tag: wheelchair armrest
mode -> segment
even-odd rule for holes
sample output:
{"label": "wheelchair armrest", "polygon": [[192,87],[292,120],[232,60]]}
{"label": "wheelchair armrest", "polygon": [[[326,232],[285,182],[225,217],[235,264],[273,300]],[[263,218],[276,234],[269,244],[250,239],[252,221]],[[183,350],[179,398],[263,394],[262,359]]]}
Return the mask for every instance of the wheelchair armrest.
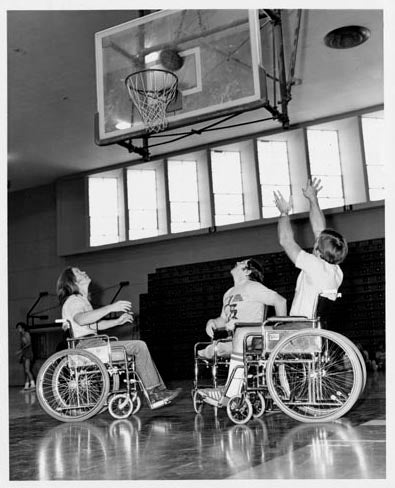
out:
{"label": "wheelchair armrest", "polygon": [[236,322],[235,325],[235,329],[238,328],[249,327],[253,327],[255,326],[260,327],[262,326],[262,322],[247,322],[243,323],[239,322]]}
{"label": "wheelchair armrest", "polygon": [[302,316],[273,316],[267,319],[266,319],[262,326],[264,326],[270,323],[276,322],[277,323],[301,322],[317,322],[318,319],[312,319]]}

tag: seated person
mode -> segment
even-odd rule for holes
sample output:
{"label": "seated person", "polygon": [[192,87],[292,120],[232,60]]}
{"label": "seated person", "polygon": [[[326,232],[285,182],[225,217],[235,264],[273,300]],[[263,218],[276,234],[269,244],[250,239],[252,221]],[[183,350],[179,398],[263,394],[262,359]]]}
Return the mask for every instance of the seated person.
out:
{"label": "seated person", "polygon": [[[319,295],[324,294],[328,289],[332,292],[326,297],[333,300],[337,298],[337,291],[343,281],[343,274],[339,265],[346,258],[348,251],[347,243],[342,235],[331,229],[327,229],[325,217],[320,208],[317,195],[322,188],[320,180],[316,178],[308,181],[306,188],[302,189],[304,195],[309,201],[310,208],[309,213],[310,222],[315,238],[315,243],[312,253],[305,252],[295,241],[289,215],[292,208],[291,199],[288,203],[283,197],[280,192],[274,193],[275,203],[280,213],[278,224],[278,234],[280,244],[295,266],[301,270],[297,280],[295,292],[290,312],[290,316],[300,316],[312,318]],[[224,403],[226,399],[240,392],[241,381],[237,381],[237,375],[243,373],[243,369],[239,368],[237,373],[225,392],[208,393],[208,396]],[[232,357],[235,353],[239,354],[239,365],[242,364],[242,357],[244,336],[240,334],[235,334],[232,345]],[[284,390],[287,390],[286,378],[284,378]],[[276,310],[276,315],[285,315],[285,313],[279,314]]]}
{"label": "seated person", "polygon": [[[227,330],[233,332],[235,322],[243,322],[262,323],[266,306],[274,306],[276,310],[276,314],[286,313],[286,301],[282,296],[263,285],[263,270],[259,263],[253,259],[248,259],[236,263],[234,267],[230,270],[235,285],[224,294],[222,311],[220,316],[214,319],[210,319],[206,325],[206,334],[213,339],[215,331]],[[217,348],[217,352],[218,356],[230,356],[232,349],[232,341],[226,342],[218,343]],[[207,359],[211,359],[214,354],[214,344],[210,344],[204,349],[198,350],[198,356]]]}
{"label": "seated person", "polygon": [[[260,326],[245,326],[235,329],[235,323],[241,322],[262,323],[266,306],[274,306],[276,315],[286,315],[286,300],[276,292],[263,285],[263,271],[259,263],[253,259],[248,259],[236,263],[231,272],[235,285],[224,294],[222,311],[220,317],[207,321],[206,332],[212,338],[215,330],[224,327],[228,330],[235,331],[232,342],[221,343],[220,350],[221,355],[231,355],[228,375],[228,379],[236,369],[234,378],[239,380],[231,383],[238,384],[243,374],[243,370],[237,366],[243,366],[243,345],[244,337],[248,334],[262,331]],[[208,397],[216,401],[222,397],[223,389],[216,389],[210,388],[199,390],[203,397]],[[203,358],[212,358],[214,346],[211,344],[197,353]],[[235,395],[233,387],[228,396]]]}
{"label": "seated person", "polygon": [[[62,309],[62,318],[70,322],[73,334],[75,339],[92,336],[92,341],[82,341],[81,347],[93,347],[99,339],[95,339],[98,333],[119,325],[133,322],[132,307],[131,302],[121,300],[94,310],[88,298],[88,290],[91,280],[87,273],[75,267],[66,267],[60,275],[57,282],[57,293]],[[135,357],[136,370],[148,392],[152,409],[160,408],[178,396],[179,390],[167,390],[158,372],[148,350],[146,343],[140,340],[129,340],[127,341],[116,341],[116,345],[125,347],[127,354]],[[101,320],[108,314],[113,312],[123,312],[117,319]]]}
{"label": "seated person", "polygon": [[302,189],[304,195],[309,201],[310,206],[309,217],[315,239],[312,253],[306,252],[296,243],[290,221],[289,214],[292,208],[291,199],[287,203],[280,192],[274,193],[276,206],[280,212],[280,217],[278,223],[278,234],[280,244],[295,266],[301,270],[297,279],[295,293],[290,312],[290,316],[303,316],[309,318],[313,317],[315,305],[319,295],[330,289],[333,293],[326,297],[333,300],[337,298],[337,291],[343,281],[343,273],[339,265],[346,258],[348,251],[347,243],[343,236],[334,230],[326,228],[326,222],[325,217],[319,206],[317,194],[322,189],[320,179],[314,178],[312,183],[309,179],[306,189]]}

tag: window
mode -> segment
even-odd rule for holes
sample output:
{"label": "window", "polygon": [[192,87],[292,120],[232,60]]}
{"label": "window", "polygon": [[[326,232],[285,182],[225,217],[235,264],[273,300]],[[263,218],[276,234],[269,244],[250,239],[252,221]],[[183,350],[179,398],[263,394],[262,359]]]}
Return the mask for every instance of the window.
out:
{"label": "window", "polygon": [[211,152],[212,174],[215,212],[215,225],[223,225],[245,221],[244,212],[241,170],[240,157],[240,153],[227,151],[226,152],[213,150]]}
{"label": "window", "polygon": [[383,139],[382,135],[384,130],[384,119],[365,116],[367,117],[362,117],[362,125],[366,167],[367,169],[369,196],[370,200],[377,200],[384,199],[385,178],[384,173],[384,162],[382,149],[383,147]]}
{"label": "window", "polygon": [[344,206],[344,198],[342,177],[338,139],[338,134],[336,130],[326,130],[308,129],[307,132],[311,178],[315,177],[320,178],[323,188],[318,195],[321,209]]}
{"label": "window", "polygon": [[259,172],[262,201],[262,216],[266,218],[278,216],[278,211],[274,203],[273,191],[280,191],[287,201],[290,196],[290,183],[287,145],[287,141],[258,140],[258,156]]}
{"label": "window", "polygon": [[128,201],[129,223],[129,239],[133,240],[159,235],[158,222],[157,193],[156,176],[156,171],[151,169],[143,170],[128,169],[127,174],[127,187]]}
{"label": "window", "polygon": [[168,160],[168,167],[169,198],[170,202],[170,225],[172,233],[176,233],[200,228],[198,188],[196,161],[172,160]]}
{"label": "window", "polygon": [[89,210],[90,246],[96,246],[119,242],[120,238],[119,233],[118,194],[118,177],[102,177],[90,176],[88,179]]}

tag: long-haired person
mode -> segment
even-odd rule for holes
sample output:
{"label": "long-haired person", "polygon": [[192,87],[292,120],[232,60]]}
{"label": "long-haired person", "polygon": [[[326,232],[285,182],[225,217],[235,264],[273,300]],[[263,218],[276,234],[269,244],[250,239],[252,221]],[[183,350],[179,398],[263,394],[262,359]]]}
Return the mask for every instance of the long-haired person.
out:
{"label": "long-haired person", "polygon": [[[91,280],[87,273],[76,267],[67,267],[61,273],[57,282],[57,295],[62,308],[62,318],[70,322],[74,339],[91,336],[93,341],[89,341],[89,346],[93,346],[96,340],[94,336],[103,331],[127,323],[133,323],[132,305],[130,301],[120,300],[94,310],[89,300],[88,290]],[[140,340],[130,340],[126,341],[117,341],[116,345],[125,347],[127,354],[135,356],[136,370],[148,392],[152,409],[161,407],[173,400],[178,394],[180,390],[167,390],[165,385],[152,359],[146,343]],[[120,317],[113,319],[103,319],[108,313],[121,312]]]}

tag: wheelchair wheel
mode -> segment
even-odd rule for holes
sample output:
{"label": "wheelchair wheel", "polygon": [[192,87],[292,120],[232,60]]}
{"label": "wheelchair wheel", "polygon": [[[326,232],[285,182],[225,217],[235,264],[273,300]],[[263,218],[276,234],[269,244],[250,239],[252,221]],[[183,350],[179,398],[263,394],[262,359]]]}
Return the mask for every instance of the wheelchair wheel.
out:
{"label": "wheelchair wheel", "polygon": [[227,407],[227,412],[228,416],[233,423],[240,424],[244,424],[248,422],[251,418],[253,414],[253,409],[252,405],[250,401],[246,395],[237,395],[230,398]]}
{"label": "wheelchair wheel", "polygon": [[201,414],[203,410],[204,404],[203,398],[199,391],[198,390],[194,392],[193,397],[193,404],[195,413],[200,414]]}
{"label": "wheelchair wheel", "polygon": [[358,399],[363,386],[363,374],[360,361],[354,349],[342,335],[331,331],[319,329],[308,329],[297,331],[279,342],[270,355],[267,364],[266,378],[269,392],[274,401],[284,413],[297,420],[304,422],[316,422],[331,421],[339,418],[349,411]]}
{"label": "wheelchair wheel", "polygon": [[258,391],[251,391],[253,392],[248,392],[248,398],[252,404],[253,412],[252,414],[253,418],[258,418],[262,416],[264,414],[266,405],[265,404],[265,400],[262,394]]}
{"label": "wheelchair wheel", "polygon": [[44,411],[54,418],[64,422],[72,422],[85,420],[100,412],[106,401],[109,390],[109,379],[107,371],[103,363],[95,356],[89,352],[81,349],[59,351],[48,358],[39,371],[37,378],[37,397]]}
{"label": "wheelchair wheel", "polygon": [[362,377],[361,394],[365,388],[367,379],[367,374],[365,361],[360,351],[357,347],[351,340],[344,336],[342,336],[343,341],[347,343],[353,350],[357,356],[359,360],[361,369]]}
{"label": "wheelchair wheel", "polygon": [[132,414],[134,407],[134,403],[130,397],[128,393],[119,393],[112,395],[110,400],[108,406],[109,411],[112,417],[118,419],[124,419],[128,417]]}

